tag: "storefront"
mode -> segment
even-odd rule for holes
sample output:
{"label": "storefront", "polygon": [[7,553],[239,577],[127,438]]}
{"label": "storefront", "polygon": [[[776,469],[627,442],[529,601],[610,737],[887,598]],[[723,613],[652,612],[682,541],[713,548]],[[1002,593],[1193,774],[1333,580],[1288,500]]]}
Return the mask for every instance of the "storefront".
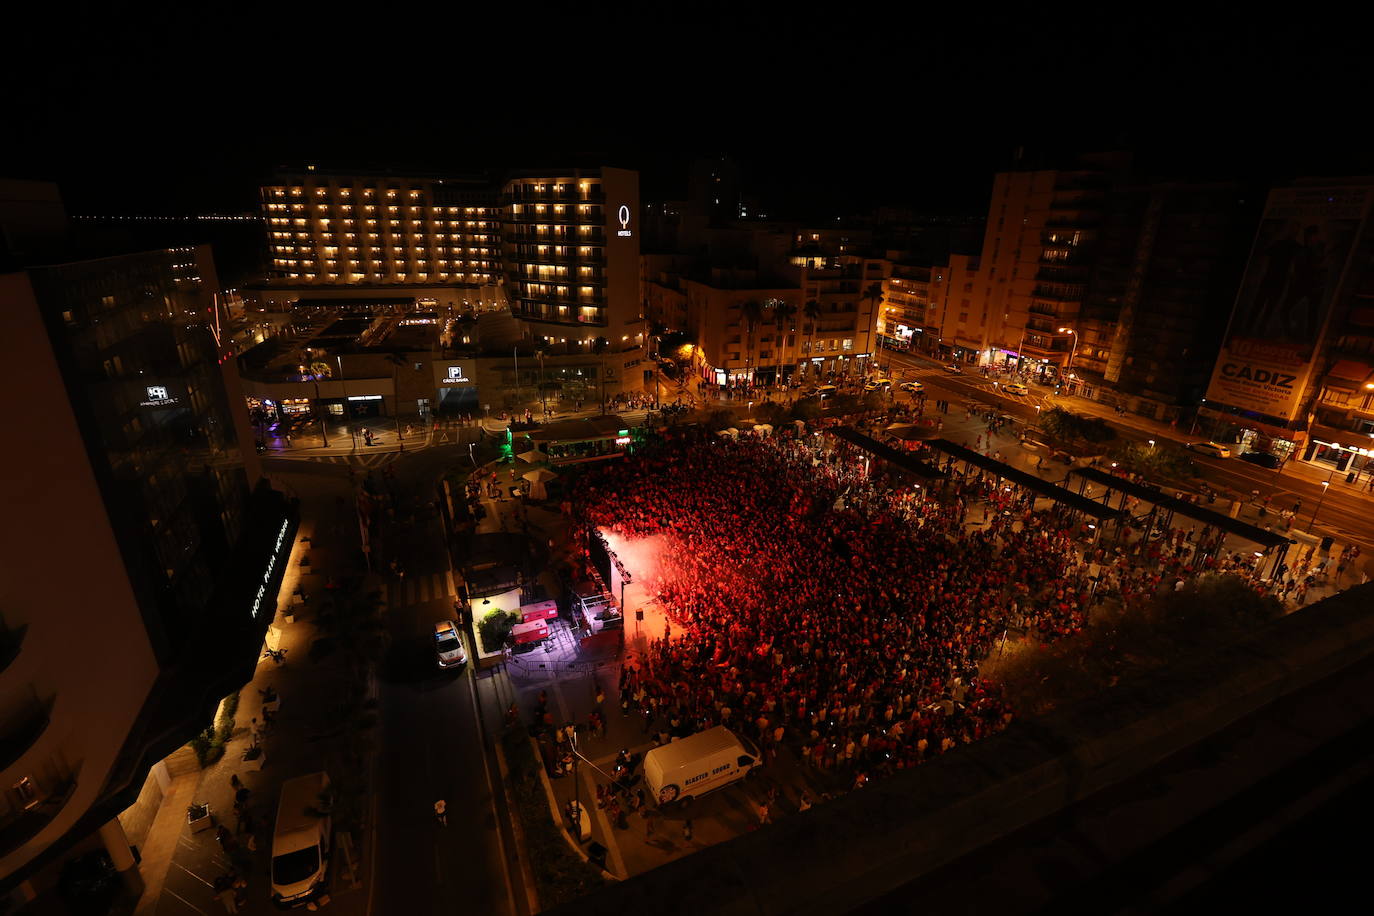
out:
{"label": "storefront", "polygon": [[310,415],[312,411],[310,398],[284,398],[278,402],[280,413],[286,417],[301,417]]}
{"label": "storefront", "polygon": [[476,372],[475,361],[470,359],[458,361],[441,361],[433,363],[434,379],[436,394],[435,403],[440,411],[450,414],[478,414],[480,410],[478,392],[474,379]]}

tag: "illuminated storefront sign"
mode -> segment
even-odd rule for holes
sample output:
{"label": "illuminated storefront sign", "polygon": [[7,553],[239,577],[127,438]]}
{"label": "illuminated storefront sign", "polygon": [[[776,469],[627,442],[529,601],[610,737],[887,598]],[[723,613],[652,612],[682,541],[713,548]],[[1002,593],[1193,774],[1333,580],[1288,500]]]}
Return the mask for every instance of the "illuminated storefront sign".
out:
{"label": "illuminated storefront sign", "polygon": [[255,619],[261,611],[273,573],[280,557],[281,551],[290,523],[289,519],[283,521],[275,542],[272,553],[253,601],[251,613]]}
{"label": "illuminated storefront sign", "polygon": [[146,386],[146,400],[140,402],[140,406],[151,407],[170,406],[177,403],[178,399],[170,396],[167,386]]}
{"label": "illuminated storefront sign", "polygon": [[362,396],[348,396],[346,400],[353,401],[360,401],[383,400],[383,395],[364,395]]}
{"label": "illuminated storefront sign", "polygon": [[627,436],[622,436],[615,439],[615,443],[618,445],[627,445],[631,443],[631,437]]}
{"label": "illuminated storefront sign", "polygon": [[633,232],[629,229],[630,215],[630,211],[627,205],[622,204],[619,208],[618,217],[621,227],[617,232],[617,236],[622,237],[631,237]]}

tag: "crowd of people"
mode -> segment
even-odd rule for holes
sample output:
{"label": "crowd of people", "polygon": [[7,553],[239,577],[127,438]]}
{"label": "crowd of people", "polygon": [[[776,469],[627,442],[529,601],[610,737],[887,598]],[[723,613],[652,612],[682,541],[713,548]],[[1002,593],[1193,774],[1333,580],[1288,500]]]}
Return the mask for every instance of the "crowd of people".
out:
{"label": "crowd of people", "polygon": [[[1109,597],[1130,606],[1206,573],[1235,573],[1261,592],[1276,586],[1260,576],[1253,552],[1227,552],[1222,532],[1201,528],[1132,529],[1129,518],[1106,541],[1088,520],[1055,503],[1037,510],[1037,494],[987,473],[955,474],[936,494],[850,445],[816,431],[789,427],[771,438],[713,439],[693,430],[620,464],[581,476],[569,504],[574,532],[606,531],[624,539],[660,538],[656,569],[634,571],[667,610],[672,628],[621,675],[622,705],[644,717],[644,730],[663,743],[721,723],[750,736],[771,756],[785,741],[803,761],[854,787],[1004,728],[1014,713],[1000,686],[979,674],[1000,639],[1017,632],[1047,642],[1082,630],[1091,607]],[[1319,572],[1300,562],[1278,575],[1280,598],[1311,586]]]}

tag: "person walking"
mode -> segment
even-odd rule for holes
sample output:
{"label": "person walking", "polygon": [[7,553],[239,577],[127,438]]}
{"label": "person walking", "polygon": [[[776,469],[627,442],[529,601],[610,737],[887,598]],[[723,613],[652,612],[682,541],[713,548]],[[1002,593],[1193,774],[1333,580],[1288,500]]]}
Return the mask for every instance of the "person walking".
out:
{"label": "person walking", "polygon": [[441,798],[434,803],[434,810],[436,819],[440,826],[447,827],[446,804],[445,800]]}
{"label": "person walking", "polygon": [[684,820],[683,829],[683,837],[685,842],[691,843],[693,839],[693,829],[692,820],[689,818]]}

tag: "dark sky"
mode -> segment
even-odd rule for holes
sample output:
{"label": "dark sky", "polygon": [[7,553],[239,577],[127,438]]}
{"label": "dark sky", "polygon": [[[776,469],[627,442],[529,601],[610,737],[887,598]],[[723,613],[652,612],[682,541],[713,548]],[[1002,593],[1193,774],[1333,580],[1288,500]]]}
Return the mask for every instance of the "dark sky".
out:
{"label": "dark sky", "polygon": [[[1292,177],[1301,173],[1373,173],[1365,132],[1362,28],[1296,20],[1269,24],[1139,13],[1129,22],[1108,11],[1081,18],[930,15],[903,22],[888,11],[837,8],[808,26],[802,13],[695,22],[624,22],[595,40],[579,41],[548,27],[536,38],[519,18],[465,27],[441,52],[411,22],[408,33],[357,35],[321,54],[284,25],[244,13],[243,21],[206,22],[185,5],[154,19],[82,21],[40,30],[28,58],[10,58],[1,175],[56,178],[73,211],[188,212],[253,208],[256,182],[277,163],[374,164],[458,171],[596,161],[641,169],[646,199],[674,191],[693,155],[728,154],[743,165],[747,187],[775,209],[826,211],[886,202],[940,210],[982,210],[994,171],[1007,166],[1017,146],[1048,161],[1071,151],[1131,147],[1147,169],[1172,174]],[[365,24],[340,13],[344,29]],[[297,23],[313,33],[318,16]]]}

